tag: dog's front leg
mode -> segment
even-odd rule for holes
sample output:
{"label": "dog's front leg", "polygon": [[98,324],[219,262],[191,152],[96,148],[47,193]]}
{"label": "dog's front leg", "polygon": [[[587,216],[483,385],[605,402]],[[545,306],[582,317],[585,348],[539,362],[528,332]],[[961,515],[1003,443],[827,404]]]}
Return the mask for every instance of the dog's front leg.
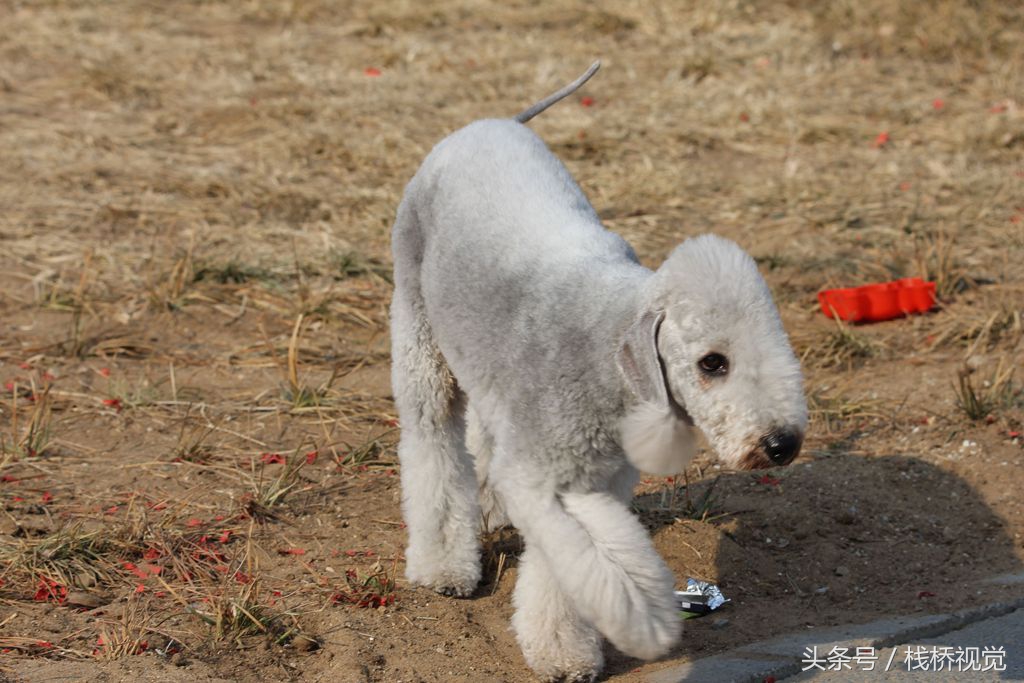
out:
{"label": "dog's front leg", "polygon": [[[624,653],[648,660],[666,653],[678,639],[682,626],[673,595],[674,577],[655,550],[645,529],[622,502],[607,492],[557,494],[521,465],[510,465],[497,458],[494,466],[500,466],[493,479],[510,519],[523,535],[529,548],[543,559],[545,568],[582,622],[591,624]],[[521,591],[532,605],[533,588],[526,586]],[[519,624],[537,626],[524,615]],[[543,613],[557,619],[561,611]]]}
{"label": "dog's front leg", "polygon": [[528,665],[546,681],[563,681],[573,683],[595,680],[603,665],[602,638],[599,632],[582,618],[563,591],[542,553],[528,538],[526,548],[519,561],[518,576],[513,597],[515,612],[512,619],[513,628]]}

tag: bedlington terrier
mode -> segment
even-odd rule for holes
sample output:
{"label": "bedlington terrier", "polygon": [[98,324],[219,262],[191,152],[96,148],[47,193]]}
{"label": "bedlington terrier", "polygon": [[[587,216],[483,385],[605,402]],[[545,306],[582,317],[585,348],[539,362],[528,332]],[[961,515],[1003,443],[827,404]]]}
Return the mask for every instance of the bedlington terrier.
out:
{"label": "bedlington terrier", "polygon": [[799,452],[807,417],[801,374],[769,291],[753,260],[733,242],[709,234],[685,240],[654,273],[641,265],[630,245],[605,228],[568,171],[524,122],[577,89],[597,69],[597,63],[581,78],[511,120],[480,120],[450,135],[433,149],[407,187],[393,228],[394,296],[391,311],[393,386],[402,428],[399,447],[403,510],[409,533],[406,576],[411,582],[454,596],[470,596],[481,578],[479,533],[484,516],[510,520],[525,540],[513,597],[513,628],[529,666],[545,680],[594,680],[603,666],[602,635],[625,654],[647,659],[665,654],[679,638],[682,623],[673,598],[673,576],[628,506],[639,471],[658,474],[681,472],[695,452],[696,429],[702,431],[725,465],[746,469],[788,464]]}

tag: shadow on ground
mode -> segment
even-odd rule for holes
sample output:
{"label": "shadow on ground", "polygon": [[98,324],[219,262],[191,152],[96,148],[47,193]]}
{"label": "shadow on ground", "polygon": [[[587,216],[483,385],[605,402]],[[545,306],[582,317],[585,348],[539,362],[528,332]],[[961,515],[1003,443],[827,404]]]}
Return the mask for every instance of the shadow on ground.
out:
{"label": "shadow on ground", "polygon": [[[860,623],[894,615],[951,611],[1002,598],[1013,588],[979,583],[980,579],[1022,569],[1005,524],[970,486],[953,474],[920,459],[898,456],[874,458],[838,455],[765,472],[726,474],[694,484],[688,494],[680,490],[669,509],[663,495],[640,496],[635,504],[654,535],[656,546],[682,583],[689,576],[716,581],[732,602],[717,613],[688,622],[682,642],[665,660],[692,659],[780,635],[838,625]],[[609,652],[608,675],[635,669],[637,661]],[[711,511],[704,522],[684,516],[699,513],[706,498]]]}

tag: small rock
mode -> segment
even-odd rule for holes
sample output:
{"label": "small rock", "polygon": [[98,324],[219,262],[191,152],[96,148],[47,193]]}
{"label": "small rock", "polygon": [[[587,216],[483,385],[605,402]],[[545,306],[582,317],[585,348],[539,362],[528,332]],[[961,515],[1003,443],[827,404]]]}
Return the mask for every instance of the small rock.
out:
{"label": "small rock", "polygon": [[297,651],[304,652],[311,652],[320,648],[320,644],[316,638],[303,635],[299,635],[292,639],[291,644]]}
{"label": "small rock", "polygon": [[115,620],[119,620],[123,618],[126,610],[126,605],[123,603],[111,603],[105,605],[98,609],[91,611],[90,614],[95,615],[102,615],[108,619]]}
{"label": "small rock", "polygon": [[89,588],[96,585],[96,577],[91,573],[82,572],[76,575],[74,583],[82,588]]}
{"label": "small rock", "polygon": [[823,586],[818,588],[814,591],[816,594],[823,595],[827,593],[829,589],[828,586]]}
{"label": "small rock", "polygon": [[725,629],[731,621],[727,618],[717,618],[712,623],[712,628],[718,630]]}
{"label": "small rock", "polygon": [[858,518],[848,510],[844,510],[846,511],[841,511],[836,514],[835,518],[838,523],[845,525],[850,525],[855,524],[858,520]]}
{"label": "small rock", "polygon": [[841,565],[836,567],[834,571],[835,575],[840,577],[845,576],[849,574],[849,570],[845,565]]}
{"label": "small rock", "polygon": [[67,604],[77,607],[88,609],[93,609],[98,608],[109,603],[109,600],[98,594],[87,591],[76,591],[68,592],[66,600]]}
{"label": "small rock", "polygon": [[53,527],[49,518],[31,517],[22,517],[18,522],[18,526],[10,535],[19,538],[25,538],[42,536],[52,533]]}

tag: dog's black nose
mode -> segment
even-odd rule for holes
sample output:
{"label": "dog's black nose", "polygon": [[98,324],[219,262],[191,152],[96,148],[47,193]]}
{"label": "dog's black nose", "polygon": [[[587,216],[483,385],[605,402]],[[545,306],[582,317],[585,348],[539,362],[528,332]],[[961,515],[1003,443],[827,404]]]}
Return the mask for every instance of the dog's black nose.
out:
{"label": "dog's black nose", "polygon": [[802,435],[796,430],[785,428],[780,428],[769,433],[760,440],[760,446],[769,459],[776,465],[785,465],[791,462],[799,453],[802,443]]}

